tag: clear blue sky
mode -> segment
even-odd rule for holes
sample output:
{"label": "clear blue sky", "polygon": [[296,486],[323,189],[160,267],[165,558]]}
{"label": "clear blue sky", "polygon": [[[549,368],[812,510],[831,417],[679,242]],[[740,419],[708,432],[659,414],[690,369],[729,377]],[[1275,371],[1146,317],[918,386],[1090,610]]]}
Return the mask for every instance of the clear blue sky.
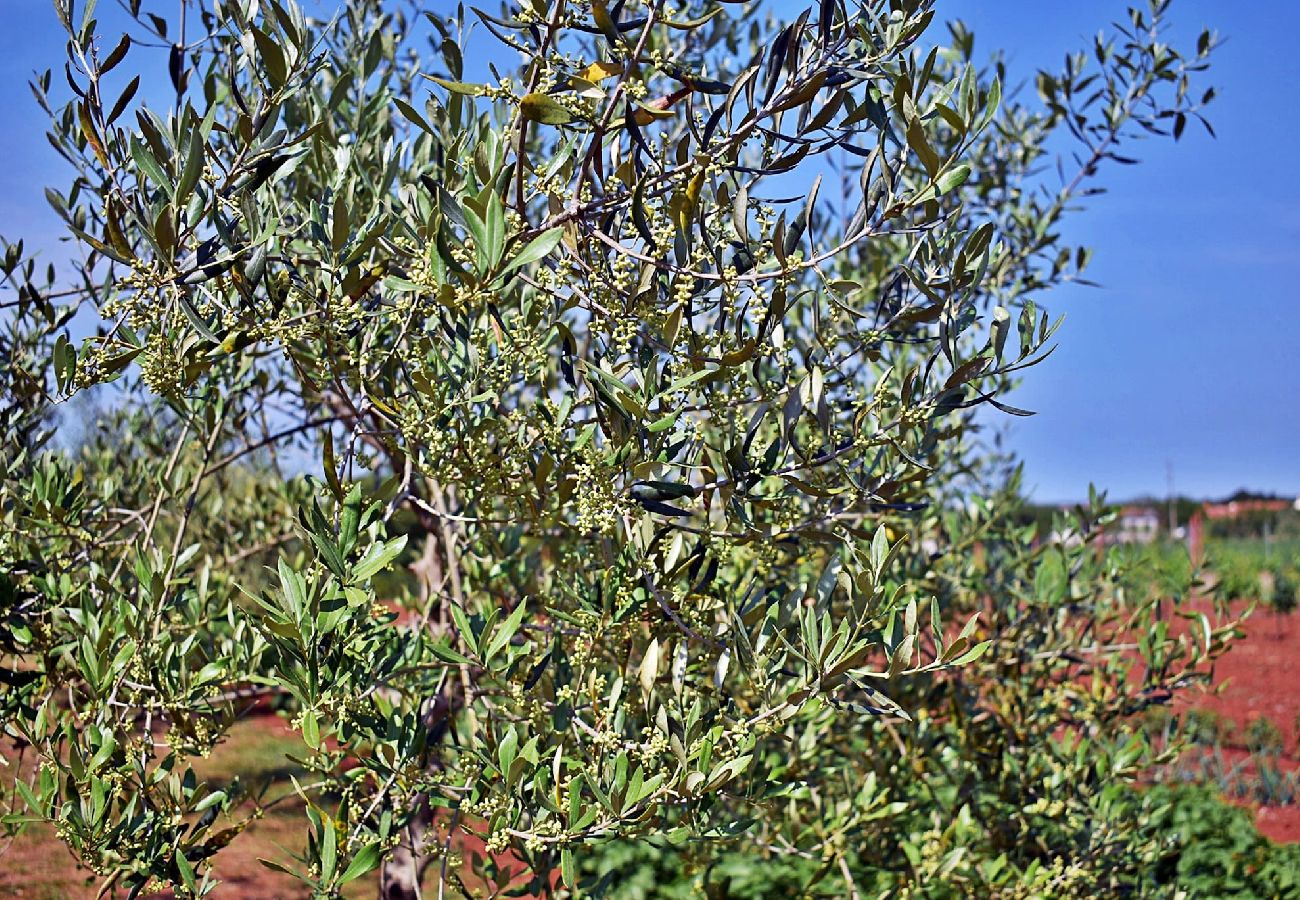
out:
{"label": "clear blue sky", "polygon": [[[1208,24],[1226,37],[1209,77],[1220,93],[1211,110],[1217,141],[1191,126],[1180,145],[1155,140],[1138,147],[1143,166],[1111,169],[1104,180],[1112,191],[1073,221],[1067,238],[1096,248],[1091,276],[1102,288],[1069,288],[1046,297],[1051,308],[1067,315],[1056,356],[1029,374],[1014,403],[1040,413],[1010,423],[1011,445],[1025,457],[1029,485],[1041,501],[1079,499],[1092,480],[1118,498],[1165,491],[1166,461],[1173,463],[1178,491],[1198,496],[1222,495],[1240,487],[1300,493],[1300,189],[1293,157],[1300,132],[1294,98],[1300,67],[1293,40],[1300,31],[1300,4],[1292,0],[1252,0],[1248,3],[1175,0],[1174,19],[1185,42]],[[66,183],[59,161],[41,136],[46,125],[25,84],[32,71],[61,63],[63,35],[45,0],[5,0],[6,26],[0,34],[0,105],[7,125],[0,133],[0,233],[46,249],[57,260],[58,223],[42,197],[43,185]],[[1057,65],[1066,50],[1080,48],[1105,20],[1123,15],[1124,0],[939,0],[940,17],[962,17],[975,29],[979,49],[1006,48],[1012,76],[1029,78],[1038,67]],[[107,0],[100,5],[106,17],[115,5]],[[779,0],[782,9],[794,8],[796,0]]]}

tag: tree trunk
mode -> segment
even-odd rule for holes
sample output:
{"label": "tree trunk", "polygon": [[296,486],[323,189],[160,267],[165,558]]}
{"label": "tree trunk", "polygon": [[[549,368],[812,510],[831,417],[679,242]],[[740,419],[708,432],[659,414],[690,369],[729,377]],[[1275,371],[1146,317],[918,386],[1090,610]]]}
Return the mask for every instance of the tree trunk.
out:
{"label": "tree trunk", "polygon": [[[435,809],[423,795],[410,819],[401,832],[400,841],[383,860],[380,870],[379,900],[421,900],[423,876],[430,865],[438,857],[437,848],[430,848],[425,844],[432,831]],[[440,592],[446,580],[444,562],[439,553],[439,544],[443,543],[450,567],[456,564],[450,536],[444,522],[441,532],[430,530],[426,535],[421,558],[410,565],[420,584],[421,601],[427,602],[436,592]],[[442,767],[439,748],[449,726],[453,709],[464,701],[454,689],[449,692],[445,691],[425,702],[422,718],[426,733],[424,769],[430,773]],[[428,622],[430,628],[447,628],[447,613],[444,607],[435,621]],[[459,578],[453,580],[459,595]]]}
{"label": "tree trunk", "polygon": [[433,807],[422,797],[419,806],[411,820],[403,830],[401,841],[384,860],[380,873],[379,896],[382,900],[418,900],[422,897],[421,886],[424,873],[434,858],[424,846],[424,840],[431,828],[433,820]]}

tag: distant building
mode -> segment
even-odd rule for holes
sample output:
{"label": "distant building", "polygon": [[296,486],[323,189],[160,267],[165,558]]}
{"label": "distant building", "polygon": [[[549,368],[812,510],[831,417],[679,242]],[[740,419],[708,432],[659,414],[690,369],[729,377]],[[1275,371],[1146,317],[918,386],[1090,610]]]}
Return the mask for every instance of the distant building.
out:
{"label": "distant building", "polygon": [[1161,519],[1158,510],[1149,506],[1122,506],[1116,521],[1106,529],[1106,543],[1128,543],[1147,544],[1154,541],[1159,533]]}
{"label": "distant building", "polygon": [[1300,511],[1300,498],[1289,500],[1282,498],[1265,499],[1261,498],[1244,498],[1242,499],[1232,499],[1218,503],[1206,503],[1203,507],[1206,518],[1213,520],[1232,520],[1251,513],[1280,512],[1294,508]]}

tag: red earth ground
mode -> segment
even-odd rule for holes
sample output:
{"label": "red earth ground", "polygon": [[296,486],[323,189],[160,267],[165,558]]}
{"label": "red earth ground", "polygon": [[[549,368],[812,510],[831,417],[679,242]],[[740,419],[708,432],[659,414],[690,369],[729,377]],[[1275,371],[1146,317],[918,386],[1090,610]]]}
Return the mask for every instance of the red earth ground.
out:
{"label": "red earth ground", "polygon": [[[1216,664],[1214,682],[1222,692],[1191,694],[1179,706],[1213,712],[1233,725],[1224,740],[1223,755],[1229,763],[1240,764],[1249,757],[1245,739],[1247,728],[1253,720],[1266,716],[1281,733],[1285,745],[1278,761],[1280,769],[1291,771],[1300,770],[1300,615],[1280,616],[1261,608],[1248,618],[1244,627],[1246,635]],[[1300,803],[1284,806],[1255,806],[1256,823],[1261,833],[1278,842],[1300,843]],[[1245,609],[1246,603],[1234,604],[1234,611]]]}
{"label": "red earth ground", "polygon": [[[1215,684],[1223,686],[1221,693],[1194,694],[1181,705],[1213,712],[1232,723],[1221,754],[1232,765],[1246,760],[1245,731],[1253,719],[1266,715],[1282,733],[1285,746],[1278,764],[1286,770],[1300,769],[1300,668],[1296,652],[1300,647],[1300,615],[1281,617],[1258,611],[1246,623],[1246,636],[1216,665]],[[277,807],[235,839],[219,856],[215,874],[223,882],[213,896],[221,900],[285,900],[309,896],[294,879],[260,865],[259,856],[291,865],[291,852],[300,849],[304,835],[302,805],[295,800]],[[80,867],[48,828],[32,827],[0,853],[0,897],[79,900],[96,896],[97,879]],[[302,753],[301,739],[276,715],[260,715],[238,723],[228,740],[200,765],[202,776],[219,779],[239,771],[248,782],[260,774],[284,781],[284,755]],[[1300,842],[1300,805],[1253,807],[1260,832],[1277,841]],[[349,896],[374,897],[377,880],[373,874],[350,887]]]}

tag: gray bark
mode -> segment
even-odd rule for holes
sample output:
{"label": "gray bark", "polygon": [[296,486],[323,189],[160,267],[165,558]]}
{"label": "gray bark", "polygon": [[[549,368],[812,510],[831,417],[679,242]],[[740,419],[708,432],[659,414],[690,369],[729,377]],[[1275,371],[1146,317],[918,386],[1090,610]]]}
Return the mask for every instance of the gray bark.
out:
{"label": "gray bark", "polygon": [[[391,850],[380,865],[379,900],[421,900],[424,873],[438,857],[441,848],[426,846],[431,834],[436,809],[422,796],[410,819],[402,831],[398,845]],[[425,748],[424,768],[431,773],[441,768],[439,749],[449,725],[453,709],[461,700],[453,691],[450,695],[446,692],[425,702],[422,717],[427,737]],[[421,558],[410,566],[420,583],[422,600],[428,600],[444,583],[444,565],[439,553],[439,535],[448,548],[449,564],[456,565],[450,535],[444,524],[441,535],[432,531],[426,536]],[[441,627],[446,627],[446,613],[443,609]],[[459,593],[459,578],[453,580]]]}

